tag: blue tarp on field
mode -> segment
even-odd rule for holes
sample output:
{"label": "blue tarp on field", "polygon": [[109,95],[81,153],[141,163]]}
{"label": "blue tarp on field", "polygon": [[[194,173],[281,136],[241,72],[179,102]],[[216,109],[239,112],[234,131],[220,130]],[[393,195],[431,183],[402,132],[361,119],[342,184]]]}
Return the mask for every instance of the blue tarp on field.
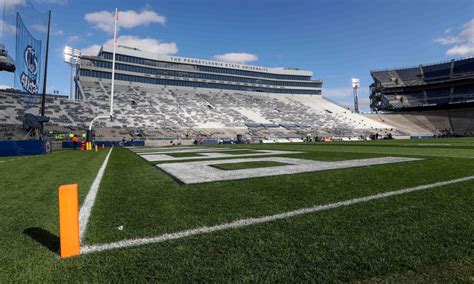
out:
{"label": "blue tarp on field", "polygon": [[42,154],[46,153],[45,142],[41,140],[24,140],[22,141],[0,141],[0,156],[16,156],[35,155]]}

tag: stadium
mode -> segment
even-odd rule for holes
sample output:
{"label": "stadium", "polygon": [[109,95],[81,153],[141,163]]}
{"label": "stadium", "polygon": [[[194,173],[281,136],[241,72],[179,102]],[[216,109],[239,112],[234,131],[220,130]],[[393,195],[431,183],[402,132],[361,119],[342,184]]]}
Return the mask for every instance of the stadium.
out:
{"label": "stadium", "polygon": [[[116,57],[115,113],[113,121],[107,120],[99,121],[100,128],[96,128],[96,134],[101,140],[142,139],[168,142],[180,138],[203,136],[206,140],[235,139],[238,134],[247,140],[271,142],[291,138],[298,140],[306,139],[307,135],[322,137],[332,136],[350,138],[366,137],[377,132],[382,136],[396,131],[391,126],[373,121],[324,99],[321,95],[322,80],[311,80],[312,72],[292,69],[275,69],[188,58],[164,56],[155,56],[130,47],[118,46]],[[105,45],[97,56],[82,56],[76,78],[75,100],[59,96],[47,96],[49,110],[45,113],[51,119],[44,127],[54,133],[67,133],[71,127],[85,131],[92,120],[99,115],[107,115],[110,103],[112,56],[113,47]],[[22,110],[28,95],[4,93],[3,100],[13,103],[2,106],[8,115],[1,120],[10,130],[22,126]],[[33,105],[30,112],[39,113]],[[16,135],[13,130],[7,134]],[[19,136],[24,135],[19,128]]]}
{"label": "stadium", "polygon": [[[282,59],[278,52],[257,62],[257,55],[232,52],[214,57],[200,51],[177,53],[172,44],[151,39],[159,25],[164,31],[174,25],[148,5],[124,3],[114,10],[65,1],[3,1],[2,35],[0,42],[0,84],[8,84],[0,88],[0,248],[0,282],[13,282],[409,282],[473,282],[474,268],[472,234],[474,230],[474,58],[470,56],[427,65],[419,52],[420,61],[394,59],[382,51],[331,69],[344,54],[337,48],[335,33],[340,28],[313,31],[319,36],[336,42],[328,48],[315,44],[316,53],[306,53],[308,39],[302,28],[308,21],[316,25],[312,1],[300,2],[305,11],[286,15],[287,3],[274,2],[273,16],[292,21],[267,21],[251,13],[266,8],[254,2],[252,12],[241,10],[243,6],[211,0],[200,4],[218,10],[211,12],[225,28],[217,47],[238,44],[234,36],[240,34],[230,10],[245,14],[256,35],[243,28],[248,40],[240,45],[279,49],[277,45],[285,45],[285,34],[276,45],[274,39],[291,26],[290,45],[295,48]],[[171,18],[175,11],[189,15],[196,5],[172,3],[160,3]],[[434,42],[465,44],[463,36],[470,35],[471,19],[458,34]],[[219,33],[220,26],[212,22],[206,27],[206,11],[199,9],[199,32]],[[372,79],[370,86],[360,85],[367,80],[346,76],[361,60],[366,78]],[[330,72],[338,72],[353,88],[333,88],[336,78]],[[376,69],[400,61],[413,63],[417,67]],[[363,8],[386,9],[391,5],[366,1]],[[335,16],[330,4],[323,1],[321,8],[329,17]],[[216,47],[209,36],[195,46]],[[81,18],[68,13],[73,10],[87,13]],[[385,27],[366,22],[367,30]],[[445,13],[462,13],[448,5]],[[332,54],[328,64],[317,58]],[[100,35],[106,39],[102,45],[94,42]],[[138,36],[119,36],[131,30]],[[66,29],[77,29],[77,39]],[[95,23],[87,29],[80,22]],[[301,45],[291,41],[303,37]],[[181,30],[186,38],[194,34]],[[87,40],[92,48],[82,48]],[[310,65],[316,60],[321,68]],[[340,97],[332,95],[342,89]],[[427,8],[414,5],[420,11]]]}
{"label": "stadium", "polygon": [[401,121],[410,124],[421,126],[426,130],[419,130],[426,134],[443,135],[474,136],[473,104],[474,100],[474,57],[460,60],[452,60],[448,62],[426,65],[420,65],[416,67],[384,70],[371,72],[374,82],[371,86],[371,108],[376,111],[390,112],[390,115],[376,116],[372,118],[385,121],[394,125],[399,125]]}

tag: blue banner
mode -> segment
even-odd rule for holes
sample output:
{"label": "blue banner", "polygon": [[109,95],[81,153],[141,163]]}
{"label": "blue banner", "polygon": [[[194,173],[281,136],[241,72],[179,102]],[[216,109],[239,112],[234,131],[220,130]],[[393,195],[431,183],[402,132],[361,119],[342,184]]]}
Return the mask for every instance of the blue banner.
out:
{"label": "blue banner", "polygon": [[38,95],[38,93],[42,84],[41,75],[41,67],[42,41],[35,39],[25,25],[18,12],[17,14],[16,25],[16,62],[15,85],[16,88],[34,96]]}
{"label": "blue banner", "polygon": [[16,156],[35,155],[44,154],[49,152],[51,148],[50,142],[46,141],[38,140],[23,140],[21,141],[0,141],[0,156]]}

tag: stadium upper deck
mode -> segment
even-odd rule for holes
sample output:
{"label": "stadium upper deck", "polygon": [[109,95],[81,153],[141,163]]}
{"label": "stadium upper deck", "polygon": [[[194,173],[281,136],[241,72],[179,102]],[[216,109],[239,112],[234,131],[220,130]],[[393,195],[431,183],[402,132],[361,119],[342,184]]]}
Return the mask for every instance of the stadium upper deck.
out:
{"label": "stadium upper deck", "polygon": [[[116,56],[116,72],[115,79],[130,82],[160,85],[247,91],[271,93],[300,94],[307,94],[320,95],[322,88],[322,80],[312,80],[312,72],[289,68],[271,68],[238,64],[207,60],[154,54],[146,52],[133,48],[118,46]],[[79,77],[88,77],[110,79],[112,66],[112,46],[103,46],[97,56],[82,56],[79,73]]]}
{"label": "stadium upper deck", "polygon": [[416,67],[392,69],[377,71],[370,71],[374,82],[371,86],[371,108],[375,110],[393,110],[429,106],[433,106],[465,103],[474,101],[474,58],[468,58],[460,60],[454,60],[442,63],[426,65],[420,65]]}

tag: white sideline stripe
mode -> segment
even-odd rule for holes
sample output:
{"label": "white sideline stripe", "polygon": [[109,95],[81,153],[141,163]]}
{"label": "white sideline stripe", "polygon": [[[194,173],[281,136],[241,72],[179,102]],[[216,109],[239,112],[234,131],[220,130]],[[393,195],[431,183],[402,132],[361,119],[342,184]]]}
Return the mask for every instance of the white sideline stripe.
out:
{"label": "white sideline stripe", "polygon": [[101,167],[98,172],[96,177],[92,184],[83,204],[80,209],[79,215],[80,237],[81,242],[82,242],[86,232],[87,226],[91,213],[92,208],[94,205],[98,190],[103,176],[108,163],[109,158],[111,154],[113,148],[111,148],[108,153]]}
{"label": "white sideline stripe", "polygon": [[116,242],[89,246],[85,246],[81,248],[81,254],[86,254],[103,251],[122,248],[139,246],[149,244],[159,243],[191,236],[244,227],[257,224],[265,223],[311,213],[347,206],[355,204],[364,203],[374,200],[383,199],[389,197],[423,190],[443,186],[467,181],[474,180],[474,176],[468,176],[462,178],[430,184],[418,186],[410,188],[387,192],[364,197],[351,199],[343,201],[301,209],[273,215],[254,218],[243,219],[228,223],[207,227],[207,226],[163,235],[155,237],[125,240]]}
{"label": "white sideline stripe", "polygon": [[13,161],[24,159],[30,156],[26,156],[24,157],[11,159],[5,160],[1,160],[0,163],[8,162]]}
{"label": "white sideline stripe", "polygon": [[[39,157],[44,155],[46,154],[40,154],[38,155],[33,155],[23,156],[6,160],[0,160],[0,163],[8,162],[13,161],[29,158],[34,157]],[[52,152],[48,154],[46,155],[48,155],[60,152],[64,152],[64,150],[57,150]]]}

